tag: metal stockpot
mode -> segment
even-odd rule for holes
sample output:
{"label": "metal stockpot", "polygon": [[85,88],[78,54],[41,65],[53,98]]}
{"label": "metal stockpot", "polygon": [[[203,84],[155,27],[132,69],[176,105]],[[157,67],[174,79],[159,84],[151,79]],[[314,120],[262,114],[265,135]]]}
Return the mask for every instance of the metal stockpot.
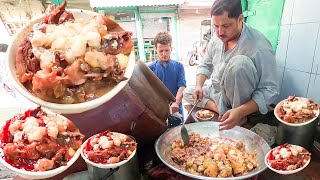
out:
{"label": "metal stockpot", "polygon": [[116,168],[106,169],[95,167],[87,163],[87,165],[89,177],[90,180],[134,180],[138,178],[139,174],[139,165],[138,163],[137,152],[128,162]]}
{"label": "metal stockpot", "polygon": [[276,138],[276,144],[280,145],[286,143],[297,145],[301,146],[309,150],[312,148],[313,141],[315,140],[316,131],[318,122],[319,122],[319,118],[316,118],[313,122],[300,126],[291,126],[280,122],[277,133]]}

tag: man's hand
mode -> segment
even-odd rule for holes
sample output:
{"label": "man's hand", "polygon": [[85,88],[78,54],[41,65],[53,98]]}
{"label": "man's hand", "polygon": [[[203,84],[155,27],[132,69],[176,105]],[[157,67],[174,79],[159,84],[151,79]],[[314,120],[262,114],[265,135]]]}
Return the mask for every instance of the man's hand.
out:
{"label": "man's hand", "polygon": [[174,113],[179,111],[179,104],[176,102],[175,102],[171,104],[170,109],[171,107],[171,112]]}
{"label": "man's hand", "polygon": [[226,113],[222,115],[220,113],[218,120],[219,121],[221,122],[219,126],[220,126],[219,130],[225,130],[230,129],[236,126],[244,116],[243,115],[240,108],[234,108],[236,109],[231,109],[226,112]]}
{"label": "man's hand", "polygon": [[204,96],[202,87],[198,87],[198,85],[195,89],[195,91],[194,91],[192,96],[193,96],[194,103],[196,103],[198,99],[201,100],[202,100],[202,99]]}

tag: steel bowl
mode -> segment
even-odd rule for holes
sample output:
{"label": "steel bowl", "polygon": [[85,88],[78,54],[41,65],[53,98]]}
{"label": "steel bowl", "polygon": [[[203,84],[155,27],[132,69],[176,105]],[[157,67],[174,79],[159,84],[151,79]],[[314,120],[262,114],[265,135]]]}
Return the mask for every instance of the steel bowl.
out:
{"label": "steel bowl", "polygon": [[210,121],[212,122],[201,122],[189,124],[185,125],[189,132],[189,133],[193,132],[197,133],[202,137],[211,137],[209,138],[218,137],[226,137],[231,138],[237,140],[242,140],[246,144],[247,152],[257,152],[256,160],[258,165],[259,166],[249,173],[237,177],[221,178],[216,178],[196,175],[192,174],[180,169],[173,161],[171,157],[171,145],[173,141],[181,137],[180,134],[180,130],[181,126],[176,127],[168,130],[159,137],[155,144],[155,149],[158,156],[164,164],[165,164],[170,168],[175,171],[186,176],[193,178],[205,180],[213,180],[222,179],[226,180],[244,179],[257,175],[263,171],[267,168],[264,159],[266,155],[271,149],[264,139],[259,136],[253,132],[244,128],[237,126],[229,130],[219,131],[219,122]]}
{"label": "steel bowl", "polygon": [[[285,99],[283,100],[277,104],[274,110],[274,114],[277,119],[282,123],[289,126],[294,127],[302,127],[300,126],[309,125],[307,124],[311,123],[318,118],[320,111],[320,110],[319,108],[315,116],[316,117],[314,117],[307,121],[302,123],[290,123],[282,119],[278,116],[278,111],[283,104],[288,100],[286,99]],[[306,99],[308,98],[298,97],[296,98],[301,99]]]}

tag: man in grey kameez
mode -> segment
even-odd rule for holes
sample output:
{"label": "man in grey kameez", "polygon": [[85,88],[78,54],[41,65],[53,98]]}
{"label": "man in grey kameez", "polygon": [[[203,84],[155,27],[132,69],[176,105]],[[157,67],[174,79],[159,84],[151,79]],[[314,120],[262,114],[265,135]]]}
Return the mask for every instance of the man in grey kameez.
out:
{"label": "man in grey kameez", "polygon": [[[213,110],[219,113],[220,130],[228,129],[232,128],[236,125],[240,125],[244,123],[247,115],[258,111],[262,114],[268,113],[268,105],[272,104],[276,99],[278,94],[278,84],[276,78],[276,67],[275,54],[270,43],[264,35],[258,31],[242,22],[243,18],[240,0],[216,0],[212,7],[211,14],[216,33],[211,39],[208,45],[206,54],[197,70],[197,75],[196,88],[188,87],[184,92],[184,96],[185,100],[192,104],[200,98],[199,107]],[[210,80],[204,86],[205,79]]]}

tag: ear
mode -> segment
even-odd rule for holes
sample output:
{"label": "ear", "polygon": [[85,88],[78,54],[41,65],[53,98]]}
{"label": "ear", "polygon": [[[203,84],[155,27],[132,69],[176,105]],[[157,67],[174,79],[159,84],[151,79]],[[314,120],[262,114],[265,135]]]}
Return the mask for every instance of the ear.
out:
{"label": "ear", "polygon": [[244,17],[243,14],[240,14],[238,18],[238,21],[239,23],[242,22]]}

